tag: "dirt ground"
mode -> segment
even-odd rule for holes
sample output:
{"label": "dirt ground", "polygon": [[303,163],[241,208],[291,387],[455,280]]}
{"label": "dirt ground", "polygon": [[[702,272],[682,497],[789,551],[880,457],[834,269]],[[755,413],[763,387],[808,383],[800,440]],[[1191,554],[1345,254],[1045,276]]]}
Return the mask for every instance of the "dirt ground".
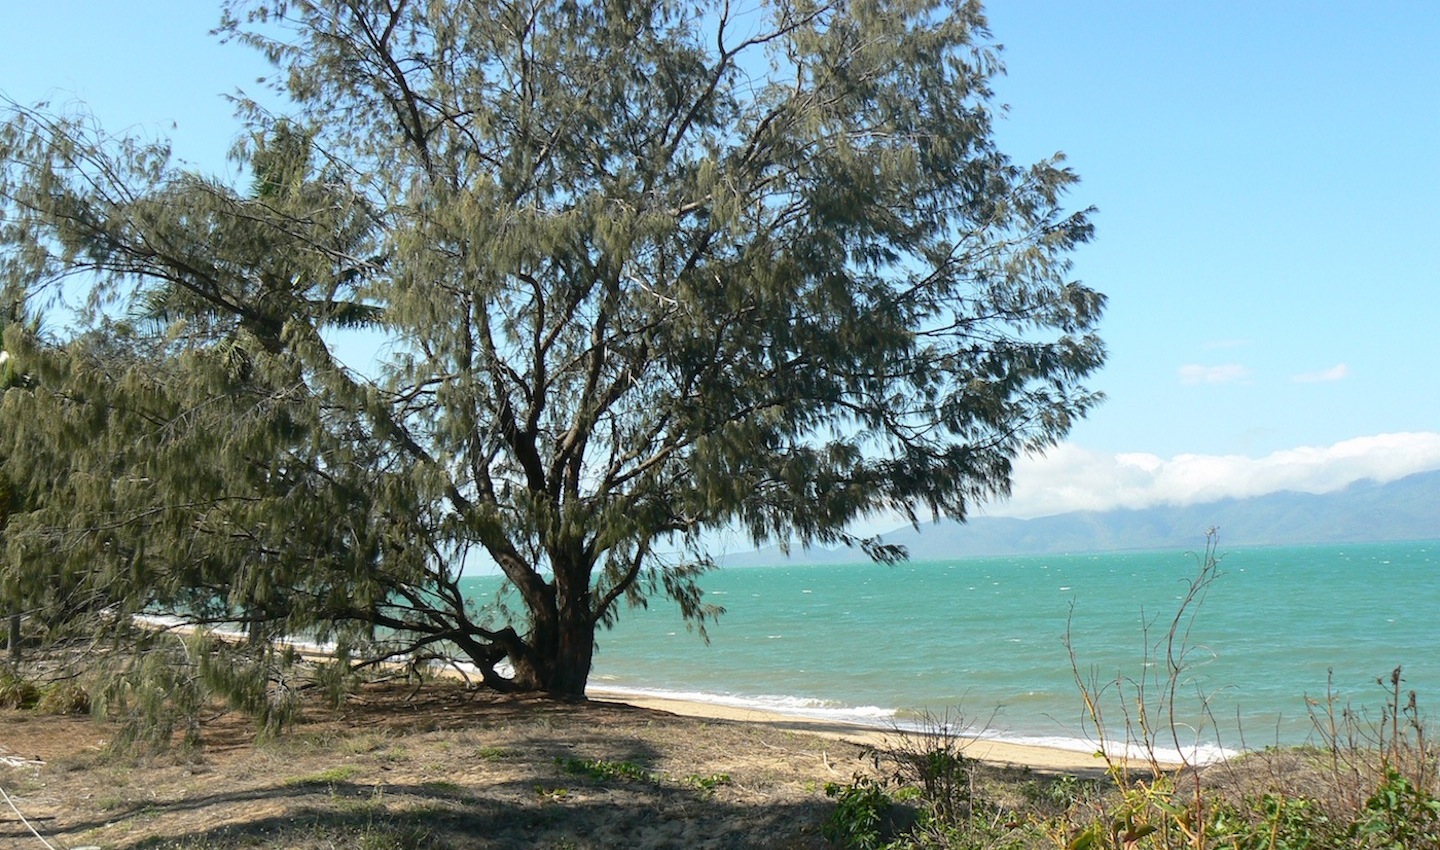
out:
{"label": "dirt ground", "polygon": [[85,718],[0,710],[0,783],[13,805],[0,798],[0,848],[44,848],[31,827],[55,848],[387,848],[826,847],[819,826],[833,804],[823,795],[825,782],[846,782],[866,764],[859,745],[747,723],[686,717],[614,703],[568,703],[508,698],[439,683],[418,691],[399,685],[370,685],[339,712],[310,706],[299,724],[278,741],[256,744],[249,723],[229,713],[207,722],[199,751],[144,758],[114,756],[104,748],[116,727]]}

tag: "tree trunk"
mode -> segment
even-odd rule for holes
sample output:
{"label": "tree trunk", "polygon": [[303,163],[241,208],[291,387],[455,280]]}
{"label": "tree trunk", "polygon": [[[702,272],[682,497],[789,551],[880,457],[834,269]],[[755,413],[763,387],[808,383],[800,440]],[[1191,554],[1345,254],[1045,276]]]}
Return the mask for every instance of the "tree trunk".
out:
{"label": "tree trunk", "polygon": [[572,700],[583,699],[593,658],[594,630],[588,619],[567,618],[561,623],[554,622],[533,628],[525,650],[521,653],[511,655],[509,659],[514,670],[513,684],[516,691],[542,692],[559,699]]}
{"label": "tree trunk", "polygon": [[12,612],[9,619],[8,643],[10,663],[14,666],[18,666],[21,662],[21,614]]}
{"label": "tree trunk", "polygon": [[[560,699],[583,700],[593,659],[595,640],[589,583],[594,564],[578,544],[568,546],[555,546],[548,552],[554,578],[549,582],[531,580],[535,574],[522,564],[506,572],[521,594],[529,614],[529,627],[523,638],[509,626],[491,638],[497,648],[503,651],[513,670],[513,675],[504,689],[521,692],[541,692]],[[492,668],[496,657],[474,657],[477,664]]]}
{"label": "tree trunk", "polygon": [[[557,625],[554,657],[546,690],[553,696],[564,699],[583,699],[593,659],[595,640],[595,622],[591,614],[590,577],[594,565],[592,560],[580,552],[580,543],[576,540],[573,545],[550,555],[554,565],[557,609]],[[558,557],[562,551],[570,557]]]}
{"label": "tree trunk", "polygon": [[564,699],[583,699],[593,659],[594,645],[594,628],[587,618],[566,619],[561,625],[557,650],[546,691],[553,696]]}

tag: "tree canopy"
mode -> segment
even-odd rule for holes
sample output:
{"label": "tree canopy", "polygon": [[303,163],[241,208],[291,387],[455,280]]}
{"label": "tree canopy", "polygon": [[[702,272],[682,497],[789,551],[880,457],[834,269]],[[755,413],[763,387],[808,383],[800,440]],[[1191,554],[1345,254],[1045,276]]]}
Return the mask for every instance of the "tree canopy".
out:
{"label": "tree canopy", "polygon": [[[1067,211],[1062,198],[1077,180],[1060,156],[1022,167],[996,147],[991,82],[1002,67],[978,3],[925,0],[777,1],[737,10],[728,3],[410,2],[403,0],[231,0],[220,33],[266,52],[292,105],[282,117],[242,101],[246,132],[236,150],[254,177],[243,190],[173,165],[164,146],[105,135],[87,119],[14,106],[0,136],[0,287],[32,319],[68,297],[77,330],[45,335],[20,322],[5,329],[5,350],[34,380],[0,404],[3,473],[26,498],[5,532],[6,594],[25,609],[166,614],[194,622],[242,624],[254,637],[315,634],[360,660],[432,650],[465,657],[496,687],[583,695],[599,629],[613,624],[624,606],[664,595],[696,624],[715,614],[697,587],[712,531],[740,527],[756,542],[863,545],[880,561],[904,554],[849,530],[868,517],[964,516],[976,502],[1006,494],[1015,457],[1054,444],[1099,397],[1083,384],[1105,359],[1095,330],[1105,298],[1069,276],[1072,250],[1092,237],[1090,210]],[[495,563],[508,591],[491,605],[461,593],[462,564]],[[354,330],[382,343],[375,365],[344,362]]]}

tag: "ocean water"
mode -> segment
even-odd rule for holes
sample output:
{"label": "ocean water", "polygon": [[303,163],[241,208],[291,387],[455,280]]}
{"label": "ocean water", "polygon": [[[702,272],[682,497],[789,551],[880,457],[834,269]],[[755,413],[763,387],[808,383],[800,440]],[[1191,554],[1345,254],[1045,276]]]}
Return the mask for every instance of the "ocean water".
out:
{"label": "ocean water", "polygon": [[[913,726],[937,717],[986,735],[1084,750],[1096,747],[1095,731],[1086,719],[1074,671],[1098,689],[1110,737],[1123,736],[1125,710],[1135,704],[1135,682],[1144,681],[1154,705],[1167,678],[1165,636],[1197,570],[1196,552],[1148,552],[991,558],[911,563],[893,567],[865,564],[717,570],[702,581],[706,599],[727,609],[704,642],[665,602],[623,611],[616,628],[601,633],[590,685],[612,691],[656,694],[886,726]],[[1218,575],[1188,620],[1174,713],[1181,737],[1160,742],[1203,754],[1311,741],[1316,730],[1312,716],[1330,698],[1377,722],[1388,693],[1377,682],[1399,666],[1423,713],[1440,712],[1440,543],[1398,543],[1288,548],[1222,548]],[[492,592],[498,578],[469,578],[478,599]]]}

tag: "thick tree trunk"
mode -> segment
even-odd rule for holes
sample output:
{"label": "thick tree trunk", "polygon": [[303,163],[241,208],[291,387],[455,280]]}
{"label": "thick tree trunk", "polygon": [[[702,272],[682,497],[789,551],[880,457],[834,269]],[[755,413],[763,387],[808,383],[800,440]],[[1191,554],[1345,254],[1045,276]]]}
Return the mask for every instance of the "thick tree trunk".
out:
{"label": "thick tree trunk", "polygon": [[589,566],[577,560],[570,570],[557,570],[557,581],[547,587],[554,595],[531,607],[531,628],[524,641],[515,641],[516,646],[509,654],[509,660],[514,669],[513,685],[515,690],[543,692],[553,697],[570,700],[583,699],[595,648],[594,621],[589,608],[588,582]]}
{"label": "thick tree trunk", "polygon": [[553,696],[565,699],[583,699],[593,659],[595,643],[595,623],[591,613],[589,585],[593,561],[581,554],[578,543],[567,553],[571,556],[563,561],[552,551],[552,562],[556,567],[555,583],[557,600],[558,620],[553,663],[546,689]]}
{"label": "thick tree trunk", "polygon": [[593,659],[594,645],[594,627],[586,620],[581,622],[569,622],[563,626],[559,636],[558,649],[546,691],[553,696],[564,699],[583,699]]}
{"label": "thick tree trunk", "polygon": [[541,692],[560,699],[573,700],[583,699],[593,659],[594,645],[594,628],[587,618],[567,618],[560,623],[553,622],[533,629],[525,651],[509,657],[515,673],[512,682],[515,690]]}

